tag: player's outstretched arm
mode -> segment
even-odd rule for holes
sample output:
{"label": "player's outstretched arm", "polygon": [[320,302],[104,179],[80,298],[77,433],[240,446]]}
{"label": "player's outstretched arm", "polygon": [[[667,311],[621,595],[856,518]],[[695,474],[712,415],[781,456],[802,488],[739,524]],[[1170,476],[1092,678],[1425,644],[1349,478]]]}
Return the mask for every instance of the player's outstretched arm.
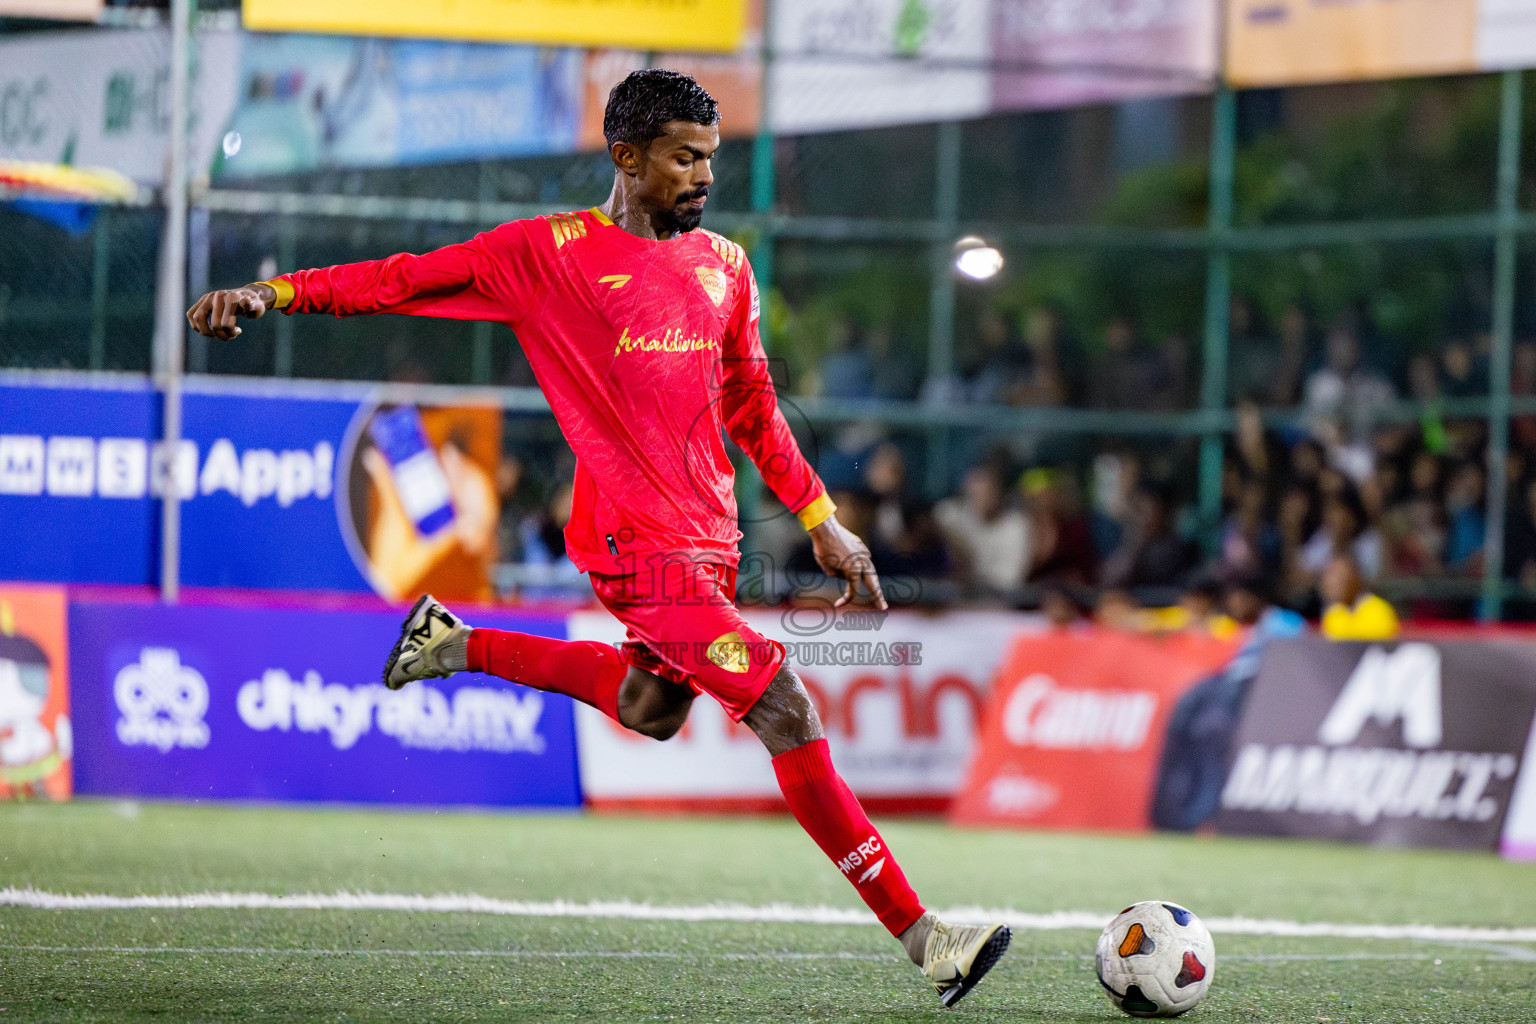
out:
{"label": "player's outstretched arm", "polygon": [[540,255],[531,242],[527,221],[514,221],[463,242],[418,255],[402,253],[384,259],[294,271],[269,281],[206,294],[187,314],[192,327],[207,336],[227,340],[240,335],[236,316],[258,317],[275,308],[287,313],[328,313],[340,317],[389,313],[455,319],[511,323],[517,321],[541,282]]}
{"label": "player's outstretched arm", "polygon": [[272,308],[277,299],[277,292],[271,285],[261,282],[249,284],[240,288],[211,291],[202,296],[187,312],[187,318],[192,328],[202,335],[221,340],[230,340],[240,335],[243,330],[235,323],[238,316],[254,319],[259,318]]}
{"label": "player's outstretched arm", "polygon": [[841,578],[847,583],[844,592],[833,607],[841,607],[848,604],[868,603],[881,610],[886,610],[888,606],[868,548],[858,536],[840,524],[834,513],[809,531],[817,564],[829,575]]}

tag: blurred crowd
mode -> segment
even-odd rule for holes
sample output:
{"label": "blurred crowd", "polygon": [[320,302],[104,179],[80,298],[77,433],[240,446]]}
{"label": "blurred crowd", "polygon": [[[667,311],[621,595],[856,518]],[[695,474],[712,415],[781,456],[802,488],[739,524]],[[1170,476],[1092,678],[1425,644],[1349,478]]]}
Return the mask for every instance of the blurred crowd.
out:
{"label": "blurred crowd", "polygon": [[[1289,307],[1270,330],[1241,298],[1232,304],[1229,380],[1237,422],[1225,445],[1220,523],[1203,523],[1196,512],[1194,443],[1145,438],[1055,455],[1036,437],[963,438],[957,448],[964,468],[953,495],[926,501],[909,471],[926,441],[872,423],[841,427],[823,448],[820,467],[844,524],[865,540],[882,575],[912,581],[913,601],[1039,607],[1112,619],[1138,607],[1198,607],[1232,580],[1250,581],[1282,605],[1316,616],[1346,595],[1353,602],[1394,578],[1480,580],[1486,547],[1487,422],[1444,414],[1445,400],[1487,395],[1490,341],[1485,334],[1448,338],[1434,353],[1408,352],[1372,331],[1366,318],[1350,311],[1320,325],[1300,306]],[[1129,319],[1110,320],[1092,353],[1076,341],[1054,310],[1042,308],[1016,318],[988,312],[961,346],[963,370],[952,380],[918,383],[889,352],[884,334],[843,327],[814,384],[826,398],[925,397],[936,401],[1160,411],[1192,408],[1199,388],[1198,358],[1184,338],[1150,343]],[[503,561],[538,566],[551,578],[569,579],[559,532],[569,514],[569,483],[547,482],[530,503],[521,462],[503,466]],[[1512,422],[1503,568],[1508,578],[1536,588],[1536,417]],[[753,545],[786,572],[815,571],[804,532],[768,498],[769,514],[752,532]],[[1515,348],[1512,379],[1515,394],[1536,394],[1536,341]],[[1424,599],[1404,610],[1426,617],[1461,617],[1475,611],[1470,598]],[[1414,415],[1380,415],[1403,397],[1421,402]]]}

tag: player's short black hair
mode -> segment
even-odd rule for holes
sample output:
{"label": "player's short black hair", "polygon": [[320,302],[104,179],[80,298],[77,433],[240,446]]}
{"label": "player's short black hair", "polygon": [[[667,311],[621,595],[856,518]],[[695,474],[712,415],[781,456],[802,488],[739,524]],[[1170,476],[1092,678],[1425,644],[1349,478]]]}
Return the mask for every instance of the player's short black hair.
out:
{"label": "player's short black hair", "polygon": [[623,142],[643,148],[663,134],[663,126],[672,121],[685,121],[707,126],[719,124],[720,117],[716,100],[689,75],[660,68],[649,68],[633,72],[611,90],[604,114],[603,130],[608,145]]}

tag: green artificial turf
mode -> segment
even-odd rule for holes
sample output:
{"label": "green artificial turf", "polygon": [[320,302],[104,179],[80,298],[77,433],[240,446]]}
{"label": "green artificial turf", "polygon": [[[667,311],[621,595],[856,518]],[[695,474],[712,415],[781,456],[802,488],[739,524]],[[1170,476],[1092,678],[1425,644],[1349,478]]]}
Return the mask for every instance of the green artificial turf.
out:
{"label": "green artificial turf", "polygon": [[[39,910],[0,906],[0,1021],[521,1020],[1112,1021],[1123,1019],[1102,997],[1092,975],[1093,931],[1017,932],[1011,953],[956,1011],[944,1011],[879,926],[697,923],[365,911],[237,910]],[[850,886],[788,819],[617,818],[80,802],[0,807],[0,886],[119,895],[205,892],[476,894],[509,899],[630,900],[679,905],[731,902],[859,907]],[[1536,868],[1477,855],[1276,842],[963,831],[930,822],[886,821],[881,827],[914,884],[930,905],[1111,912],[1140,898],[1174,899],[1205,915],[1312,921],[1533,927],[1536,923]],[[1536,944],[1277,938],[1218,934],[1217,984],[1189,1021],[1426,1022],[1536,1021]]]}

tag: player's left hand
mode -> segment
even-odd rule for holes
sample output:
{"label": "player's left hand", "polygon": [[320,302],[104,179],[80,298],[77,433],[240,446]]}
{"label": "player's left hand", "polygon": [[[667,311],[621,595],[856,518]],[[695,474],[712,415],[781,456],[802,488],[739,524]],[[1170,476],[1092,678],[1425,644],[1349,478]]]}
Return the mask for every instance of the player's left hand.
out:
{"label": "player's left hand", "polygon": [[887,610],[888,606],[868,549],[859,537],[840,524],[834,514],[809,531],[817,564],[829,575],[846,580],[847,585],[842,596],[834,603],[834,608],[851,604],[869,603],[879,610]]}

